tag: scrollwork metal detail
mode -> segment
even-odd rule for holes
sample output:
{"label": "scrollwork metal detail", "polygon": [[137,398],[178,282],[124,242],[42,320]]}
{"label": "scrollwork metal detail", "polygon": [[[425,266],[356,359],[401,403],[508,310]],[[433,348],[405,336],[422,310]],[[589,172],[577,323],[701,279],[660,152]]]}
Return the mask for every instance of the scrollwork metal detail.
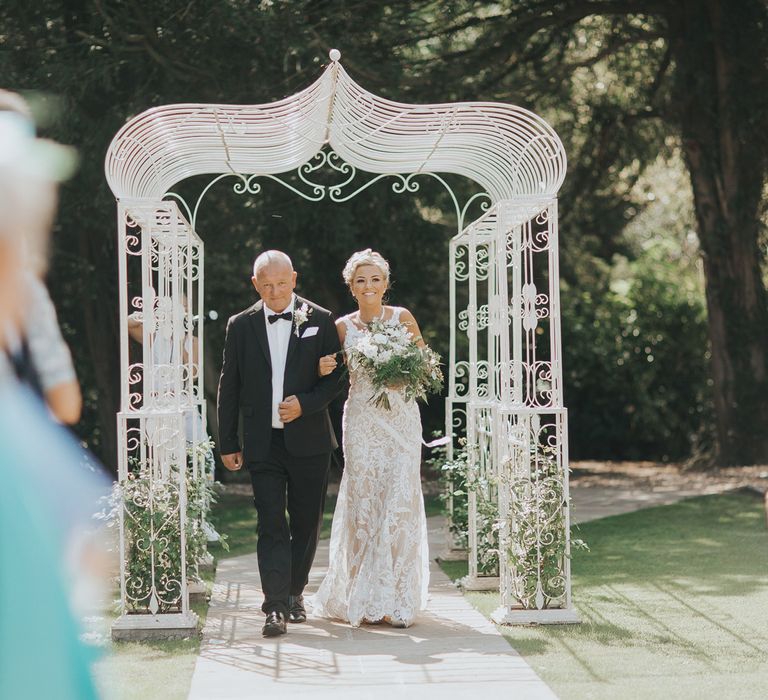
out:
{"label": "scrollwork metal detail", "polygon": [[505,553],[509,568],[505,593],[510,603],[529,609],[539,610],[563,606],[566,590],[566,557],[568,536],[566,530],[564,484],[561,449],[562,442],[557,422],[542,422],[539,415],[518,415],[510,414],[505,417],[505,433],[508,437],[509,454],[502,465],[501,478],[507,487],[509,496],[509,511],[503,527],[501,547]]}

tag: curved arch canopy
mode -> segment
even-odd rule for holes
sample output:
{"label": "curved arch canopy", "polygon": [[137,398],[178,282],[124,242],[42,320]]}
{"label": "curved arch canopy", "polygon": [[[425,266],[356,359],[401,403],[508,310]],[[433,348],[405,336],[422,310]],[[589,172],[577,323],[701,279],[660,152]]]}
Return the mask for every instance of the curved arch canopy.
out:
{"label": "curved arch canopy", "polygon": [[554,130],[542,119],[526,109],[501,103],[465,102],[416,105],[391,101],[374,95],[357,84],[338,62],[338,52],[332,52],[332,61],[313,85],[283,100],[260,105],[177,104],[152,108],[129,120],[115,136],[106,155],[105,171],[110,187],[119,200],[157,200],[182,179],[201,174],[275,174],[293,170],[307,162],[328,143],[345,161],[362,170],[380,174],[432,172],[460,174],[478,182],[488,193],[494,203],[522,198],[548,199],[556,195],[565,175],[566,161],[564,147]]}

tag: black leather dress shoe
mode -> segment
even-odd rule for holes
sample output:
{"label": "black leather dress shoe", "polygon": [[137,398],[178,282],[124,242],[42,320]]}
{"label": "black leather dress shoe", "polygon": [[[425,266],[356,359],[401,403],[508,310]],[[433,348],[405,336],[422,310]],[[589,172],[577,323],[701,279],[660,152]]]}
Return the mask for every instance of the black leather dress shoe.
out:
{"label": "black leather dress shoe", "polygon": [[285,617],[281,612],[276,611],[268,612],[262,631],[263,637],[274,637],[282,635],[286,633],[287,629]]}
{"label": "black leather dress shoe", "polygon": [[289,621],[292,623],[301,623],[306,622],[307,618],[303,595],[289,596]]}

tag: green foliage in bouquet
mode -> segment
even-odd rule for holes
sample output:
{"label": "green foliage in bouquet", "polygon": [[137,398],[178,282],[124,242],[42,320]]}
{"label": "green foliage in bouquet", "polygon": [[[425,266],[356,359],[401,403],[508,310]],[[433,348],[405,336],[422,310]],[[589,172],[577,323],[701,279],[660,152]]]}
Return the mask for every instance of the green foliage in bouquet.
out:
{"label": "green foliage in bouquet", "polygon": [[404,324],[391,320],[377,320],[370,323],[349,350],[350,367],[363,369],[369,377],[374,388],[374,394],[370,401],[377,407],[392,410],[387,391],[393,389],[402,390],[406,400],[423,399],[430,393],[439,393],[443,386],[443,376],[440,366],[440,356],[427,346],[420,349]]}

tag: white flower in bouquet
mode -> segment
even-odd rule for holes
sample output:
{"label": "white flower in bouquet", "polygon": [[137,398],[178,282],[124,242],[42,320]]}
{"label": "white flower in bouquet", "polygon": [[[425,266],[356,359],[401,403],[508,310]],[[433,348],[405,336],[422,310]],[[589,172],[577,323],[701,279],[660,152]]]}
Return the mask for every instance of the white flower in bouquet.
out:
{"label": "white flower in bouquet", "polygon": [[439,355],[427,347],[420,348],[403,323],[392,320],[387,321],[375,320],[361,334],[349,350],[349,363],[352,368],[360,368],[369,376],[375,391],[370,401],[376,406],[390,410],[391,408],[387,392],[393,388],[403,392],[406,400],[423,399],[429,393],[438,393],[442,388],[443,380]]}
{"label": "white flower in bouquet", "polygon": [[372,361],[376,361],[378,354],[378,348],[368,339],[364,338],[363,341],[359,345],[358,349],[363,356],[368,359]]}

